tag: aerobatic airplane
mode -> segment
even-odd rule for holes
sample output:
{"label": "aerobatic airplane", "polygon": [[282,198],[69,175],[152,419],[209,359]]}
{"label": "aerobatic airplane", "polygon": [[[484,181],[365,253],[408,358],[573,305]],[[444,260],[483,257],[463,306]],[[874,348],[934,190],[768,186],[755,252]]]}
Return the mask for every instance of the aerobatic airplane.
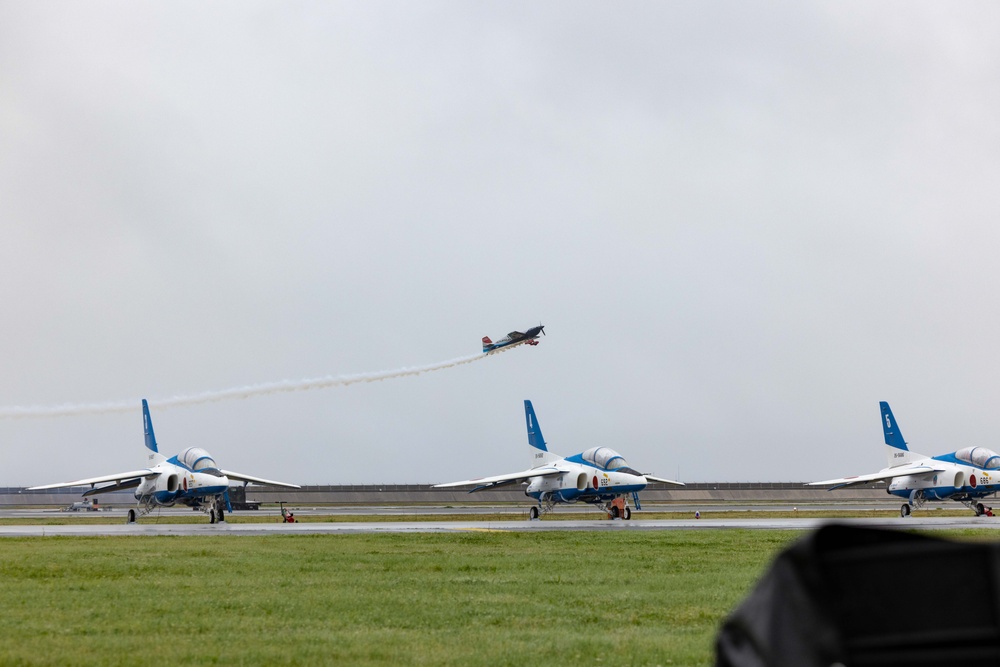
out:
{"label": "aerobatic airplane", "polygon": [[544,326],[540,324],[523,332],[515,331],[511,332],[505,337],[494,343],[488,336],[484,336],[482,339],[484,353],[488,353],[501,348],[512,347],[524,343],[534,346],[539,344],[538,340],[539,335],[544,335]]}
{"label": "aerobatic airplane", "polygon": [[[537,500],[538,504],[529,509],[529,519],[536,519],[553,509],[555,504],[581,502],[601,506],[611,518],[631,519],[631,511],[627,502],[627,496],[632,496],[636,509],[641,509],[638,495],[651,481],[683,486],[683,483],[656,477],[639,472],[629,467],[621,455],[608,447],[595,447],[579,454],[563,458],[548,450],[530,400],[524,400],[529,449],[532,456],[533,467],[523,471],[496,476],[435,485],[440,488],[475,485],[471,492],[505,485],[526,482],[525,495]],[[623,509],[613,502],[619,498],[625,500]]]}
{"label": "aerobatic airplane", "polygon": [[[224,509],[231,509],[228,496],[229,480],[299,489],[298,485],[283,483],[219,469],[207,451],[197,447],[192,447],[169,459],[159,452],[147,403],[144,398],[142,404],[148,468],[67,482],[32,487],[28,490],[38,490],[90,485],[91,489],[83,493],[84,497],[115,491],[134,488],[137,508],[128,510],[128,523],[135,523],[137,516],[144,516],[157,507],[169,507],[178,503],[208,512],[210,524],[225,521]],[[98,487],[94,485],[107,482],[114,483]]]}
{"label": "aerobatic airplane", "polygon": [[912,507],[920,508],[928,501],[954,500],[968,506],[978,516],[985,514],[992,516],[992,508],[982,505],[981,499],[1000,490],[1000,455],[985,447],[972,446],[950,453],[932,457],[917,454],[909,450],[888,403],[883,401],[880,405],[888,466],[876,473],[810,483],[815,486],[832,485],[830,490],[875,481],[887,481],[887,493],[906,499],[900,510],[901,518],[910,515]]}

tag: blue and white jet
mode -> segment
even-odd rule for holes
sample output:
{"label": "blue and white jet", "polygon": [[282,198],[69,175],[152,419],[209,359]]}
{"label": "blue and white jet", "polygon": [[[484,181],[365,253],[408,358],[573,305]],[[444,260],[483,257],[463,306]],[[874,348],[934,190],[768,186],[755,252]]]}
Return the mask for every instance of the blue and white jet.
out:
{"label": "blue and white jet", "polygon": [[883,401],[880,405],[888,466],[876,473],[810,483],[815,486],[832,485],[830,490],[876,481],[887,481],[887,493],[906,499],[900,510],[901,517],[909,516],[913,507],[920,508],[928,501],[954,500],[970,508],[978,516],[986,514],[992,516],[992,508],[983,505],[981,499],[1000,490],[1000,455],[985,447],[972,446],[950,453],[931,457],[915,453],[909,450],[888,403]]}
{"label": "blue and white jet", "polygon": [[[137,501],[137,508],[128,510],[128,523],[134,523],[138,516],[146,515],[157,507],[169,507],[178,503],[207,512],[210,523],[225,521],[224,509],[232,510],[228,498],[229,480],[296,489],[300,486],[219,469],[211,456],[202,448],[192,447],[169,459],[159,452],[148,407],[147,401],[142,399],[145,447],[148,451],[146,468],[68,482],[33,487],[29,490],[36,490],[84,486],[90,486],[84,497],[126,489],[135,489],[134,495]],[[94,485],[111,482],[103,487]]]}
{"label": "blue and white jet", "polygon": [[527,470],[489,477],[435,485],[435,488],[475,486],[469,493],[514,483],[527,483],[525,495],[538,501],[529,511],[529,519],[536,519],[553,509],[556,504],[582,502],[600,506],[612,518],[630,519],[632,514],[626,498],[631,496],[637,509],[641,509],[638,495],[651,481],[683,486],[683,483],[652,476],[630,468],[623,457],[608,447],[595,447],[569,457],[562,457],[549,451],[541,431],[531,402],[525,399],[524,404],[529,448],[534,466]]}

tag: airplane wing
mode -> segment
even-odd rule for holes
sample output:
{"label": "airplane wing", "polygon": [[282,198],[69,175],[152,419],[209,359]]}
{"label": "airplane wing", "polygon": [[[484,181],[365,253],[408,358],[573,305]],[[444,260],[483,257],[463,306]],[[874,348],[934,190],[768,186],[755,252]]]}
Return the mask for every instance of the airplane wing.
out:
{"label": "airplane wing", "polygon": [[233,480],[264,485],[298,489],[302,486],[270,480],[269,480],[226,470],[220,470],[229,479]]}
{"label": "airplane wing", "polygon": [[129,480],[160,475],[160,472],[147,469],[137,470],[72,481],[32,487],[27,490],[41,490],[79,486],[86,486],[106,482],[121,482],[124,480]]}
{"label": "airplane wing", "polygon": [[649,481],[681,486],[684,486],[685,484],[681,482],[666,479],[657,477],[647,474],[642,475]]}
{"label": "airplane wing", "polygon": [[897,477],[928,474],[946,471],[942,468],[934,467],[923,464],[917,465],[906,465],[885,469],[876,473],[809,483],[806,485],[813,486],[825,486],[830,485],[832,490],[873,481],[890,480]]}
{"label": "airplane wing", "polygon": [[562,474],[564,471],[553,466],[542,466],[533,469],[512,473],[483,478],[434,485],[434,488],[445,488],[463,486],[475,485],[478,487],[469,492],[477,491],[482,489],[505,484],[515,483],[536,477],[541,477]]}

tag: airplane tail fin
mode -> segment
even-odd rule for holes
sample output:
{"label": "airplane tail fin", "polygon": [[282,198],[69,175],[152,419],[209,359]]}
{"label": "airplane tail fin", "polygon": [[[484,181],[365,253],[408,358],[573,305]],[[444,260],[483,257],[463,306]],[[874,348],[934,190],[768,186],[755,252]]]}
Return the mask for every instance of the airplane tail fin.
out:
{"label": "airplane tail fin", "polygon": [[493,341],[487,336],[482,337],[483,351],[484,353],[489,351],[493,346]]}
{"label": "airplane tail fin", "polygon": [[150,458],[158,462],[166,459],[163,455],[159,453],[152,422],[149,411],[148,404],[146,399],[142,399],[145,447],[151,451]]}
{"label": "airplane tail fin", "polygon": [[532,467],[536,467],[542,465],[547,464],[560,459],[561,457],[548,451],[548,450],[538,423],[532,404],[530,400],[525,400],[524,404],[529,448],[531,452],[532,460]]}
{"label": "airplane tail fin", "polygon": [[922,457],[913,454],[908,448],[888,403],[882,400],[880,407],[882,418],[882,424],[888,460],[888,467],[894,467],[905,464]]}

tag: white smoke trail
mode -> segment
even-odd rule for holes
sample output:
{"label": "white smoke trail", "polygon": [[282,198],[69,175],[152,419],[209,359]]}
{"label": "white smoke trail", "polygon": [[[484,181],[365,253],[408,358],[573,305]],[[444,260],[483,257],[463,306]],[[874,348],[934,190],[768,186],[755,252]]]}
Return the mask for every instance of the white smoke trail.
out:
{"label": "white smoke trail", "polygon": [[[508,347],[486,354],[477,354],[428,365],[369,373],[312,378],[294,381],[288,380],[250,385],[240,387],[158,399],[149,399],[150,404],[157,409],[194,405],[229,400],[242,399],[273,394],[312,390],[374,382],[395,378],[413,376],[472,363],[478,360],[512,349]],[[136,411],[140,405],[140,399],[99,403],[44,406],[10,406],[0,407],[0,419],[12,419],[56,417],[129,412]]]}

